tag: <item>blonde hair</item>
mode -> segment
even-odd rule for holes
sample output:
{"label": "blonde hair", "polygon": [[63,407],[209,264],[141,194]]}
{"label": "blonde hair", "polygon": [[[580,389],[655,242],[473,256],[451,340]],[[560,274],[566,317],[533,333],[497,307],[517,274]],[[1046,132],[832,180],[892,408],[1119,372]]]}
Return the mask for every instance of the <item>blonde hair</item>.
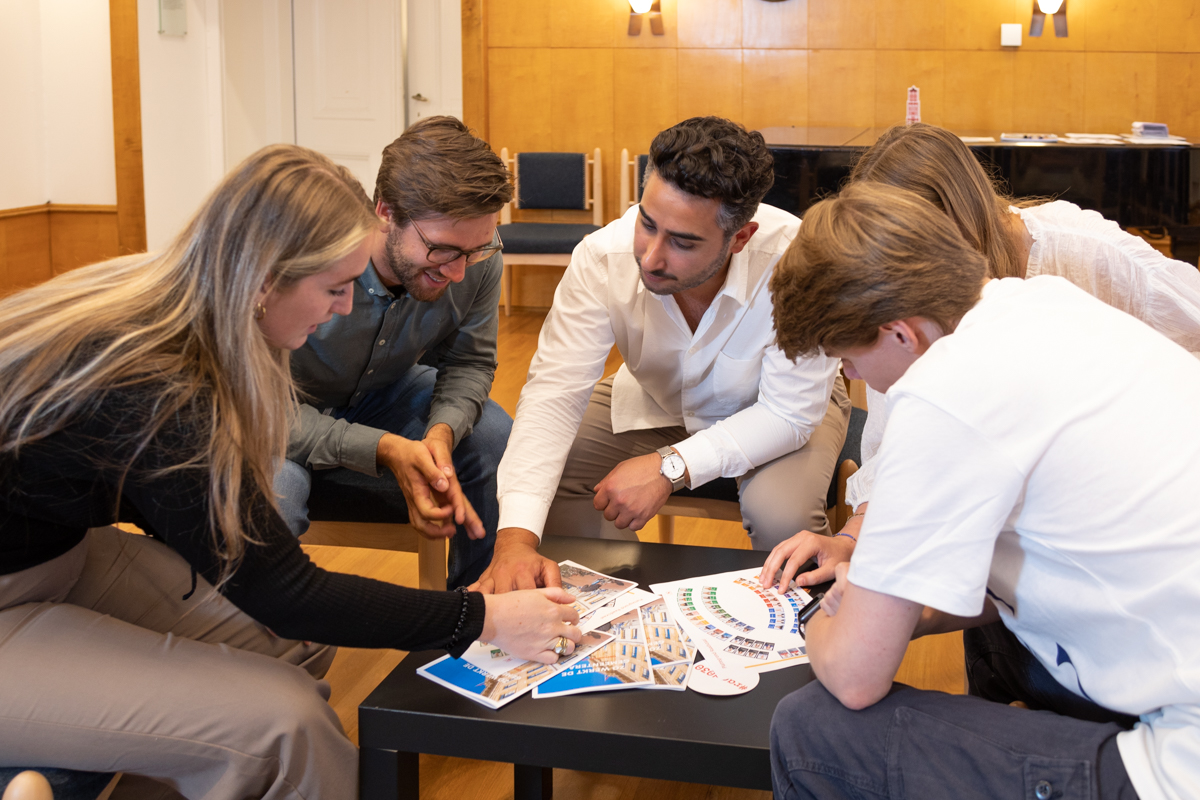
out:
{"label": "blonde hair", "polygon": [[918,123],[910,126],[895,126],[887,130],[857,161],[849,178],[850,182],[873,181],[888,184],[914,192],[949,216],[968,243],[987,258],[990,277],[1022,277],[1023,270],[1016,240],[1010,233],[1007,223],[1012,198],[999,191],[970,150],[957,135],[936,126]]}
{"label": "blonde hair", "polygon": [[771,282],[774,320],[779,345],[788,358],[873,345],[883,324],[918,316],[931,320],[946,333],[952,332],[963,315],[978,302],[986,272],[985,258],[965,241],[948,218],[916,194],[885,184],[863,182],[850,184],[839,195],[810,207],[797,235],[775,269]]}
{"label": "blonde hair", "polygon": [[[355,249],[377,221],[361,201],[362,187],[323,155],[293,145],[274,145],[254,153],[224,178],[183,230],[163,251],[114,259],[73,271],[0,301],[0,455],[15,456],[21,446],[55,434],[83,414],[102,408],[108,391],[146,392],[137,431],[128,434],[133,460],[161,433],[178,442],[179,419],[189,437],[177,462],[156,473],[204,467],[209,474],[209,522],[224,578],[228,577],[261,522],[246,515],[246,492],[256,490],[274,504],[272,484],[276,461],[283,457],[296,399],[286,352],[269,345],[254,320],[255,305],[263,286],[287,291],[296,281],[321,272]],[[120,464],[122,480],[132,464]]]}

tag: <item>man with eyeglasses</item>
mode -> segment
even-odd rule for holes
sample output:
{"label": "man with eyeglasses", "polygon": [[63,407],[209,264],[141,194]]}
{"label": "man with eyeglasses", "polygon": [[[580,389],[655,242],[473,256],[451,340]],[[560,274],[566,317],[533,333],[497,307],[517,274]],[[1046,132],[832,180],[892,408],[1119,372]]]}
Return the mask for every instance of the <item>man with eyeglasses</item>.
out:
{"label": "man with eyeglasses", "polygon": [[512,196],[511,175],[489,146],[453,117],[426,117],[414,124],[384,150],[372,206],[382,223],[370,242],[371,265],[353,285],[353,311],[319,326],[290,361],[303,403],[276,486],[284,518],[297,536],[308,528],[309,513],[316,518],[408,522],[426,537],[451,537],[447,586],[466,585],[476,580],[490,561],[497,525],[496,472],[513,420],[488,397],[494,377],[502,264],[496,214]]}

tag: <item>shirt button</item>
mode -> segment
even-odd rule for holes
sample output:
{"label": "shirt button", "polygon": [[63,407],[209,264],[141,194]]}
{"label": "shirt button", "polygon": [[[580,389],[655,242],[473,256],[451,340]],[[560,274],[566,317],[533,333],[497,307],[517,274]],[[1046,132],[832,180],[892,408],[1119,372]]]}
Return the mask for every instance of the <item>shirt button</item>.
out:
{"label": "shirt button", "polygon": [[386,341],[386,339],[381,339],[380,341],[379,339],[378,345],[381,346],[385,345]]}
{"label": "shirt button", "polygon": [[372,288],[370,289],[368,289],[369,294],[375,295],[375,290]]}
{"label": "shirt button", "polygon": [[694,417],[695,415],[693,411],[687,411],[686,414],[687,417]]}
{"label": "shirt button", "polygon": [[1044,780],[1040,780],[1035,786],[1035,795],[1038,800],[1049,800],[1053,795],[1053,788],[1052,784]]}

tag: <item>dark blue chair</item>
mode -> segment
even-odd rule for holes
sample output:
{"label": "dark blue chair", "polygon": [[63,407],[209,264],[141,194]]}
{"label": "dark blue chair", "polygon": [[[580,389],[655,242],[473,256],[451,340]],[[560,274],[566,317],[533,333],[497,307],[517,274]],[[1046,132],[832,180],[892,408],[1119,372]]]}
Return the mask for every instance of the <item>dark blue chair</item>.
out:
{"label": "dark blue chair", "polygon": [[[507,148],[502,148],[501,159],[512,166],[516,182],[516,194],[513,202],[503,208],[498,232],[504,245],[502,285],[506,316],[512,312],[512,266],[517,265],[568,266],[573,248],[588,235],[603,226],[603,204],[601,150],[596,148],[590,158],[586,153],[524,152],[510,160]],[[513,205],[518,209],[567,210],[592,210],[592,224],[552,222],[511,221]]]}
{"label": "dark blue chair", "polygon": [[640,202],[641,193],[648,161],[648,155],[640,154],[631,158],[628,149],[621,149],[621,164],[618,213],[622,215],[632,206]]}
{"label": "dark blue chair", "polygon": [[53,800],[98,800],[102,795],[106,796],[115,776],[115,773],[88,772],[54,768],[0,767],[0,795],[4,795],[9,785],[18,774],[27,771],[33,771],[42,775],[50,785]]}

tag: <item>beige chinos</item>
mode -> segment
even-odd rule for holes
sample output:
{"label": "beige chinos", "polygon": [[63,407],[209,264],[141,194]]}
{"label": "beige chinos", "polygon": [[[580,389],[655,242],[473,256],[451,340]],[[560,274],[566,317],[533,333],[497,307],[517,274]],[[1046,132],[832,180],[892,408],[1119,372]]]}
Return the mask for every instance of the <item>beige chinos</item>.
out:
{"label": "beige chinos", "polygon": [[[836,379],[825,417],[804,446],[756,468],[737,478],[743,524],[755,550],[768,550],[801,530],[830,535],[824,502],[845,440],[851,406],[842,381]],[[594,487],[621,461],[653,452],[662,447],[676,444],[690,436],[684,427],[659,428],[613,433],[611,420],[612,377],[596,385],[569,455],[544,530],[559,535],[636,540],[634,531],[618,529],[593,507]]]}
{"label": "beige chinos", "polygon": [[183,600],[192,587],[191,568],[177,553],[156,540],[110,528],[89,530],[84,542],[50,562],[0,578],[0,765],[58,767],[142,775],[161,781],[188,798],[215,800],[254,798],[350,799],[357,796],[357,752],[327,701],[330,687],[322,680],[336,649],[279,638],[235,607],[198,576],[195,594]]}

